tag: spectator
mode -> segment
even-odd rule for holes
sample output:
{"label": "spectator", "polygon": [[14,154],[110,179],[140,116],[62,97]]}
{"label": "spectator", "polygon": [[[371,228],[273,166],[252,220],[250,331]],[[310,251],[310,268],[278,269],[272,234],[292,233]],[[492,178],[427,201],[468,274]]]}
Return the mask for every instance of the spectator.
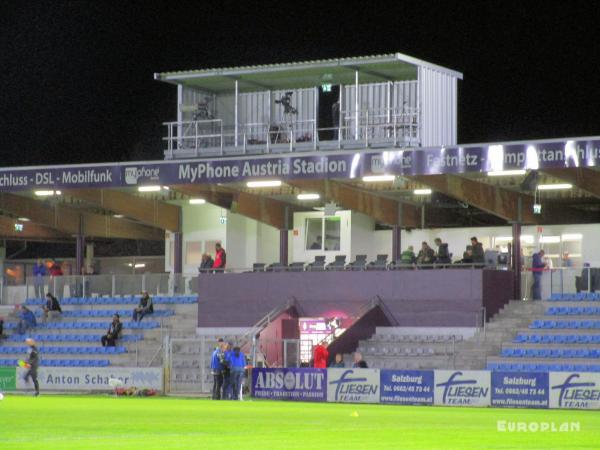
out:
{"label": "spectator", "polygon": [[327,368],[328,359],[329,357],[329,353],[326,347],[326,343],[320,342],[313,348],[313,368]]}
{"label": "spectator", "polygon": [[206,253],[203,253],[201,263],[199,267],[199,272],[202,273],[206,273],[210,271],[210,270],[213,266],[214,262],[210,254]]}
{"label": "spectator", "polygon": [[230,358],[233,351],[233,342],[228,342],[224,344],[224,355],[222,363],[223,380],[222,395],[222,399],[226,400],[230,400],[232,397],[232,383],[230,362]]}
{"label": "spectator", "polygon": [[448,249],[448,244],[443,242],[439,237],[434,240],[435,244],[438,248],[436,259],[436,262],[442,264],[450,264],[451,262],[450,255]]}
{"label": "spectator", "polygon": [[368,368],[368,366],[366,362],[362,359],[362,354],[359,352],[355,352],[353,356],[353,358],[354,362],[352,367],[355,368]]}
{"label": "spectator", "polygon": [[310,247],[310,250],[321,250],[322,248],[322,237],[317,235],[316,240]]}
{"label": "spectator", "polygon": [[120,318],[119,314],[114,314],[111,324],[110,324],[106,335],[101,337],[101,342],[103,347],[115,347],[117,339],[119,339],[122,331],[122,323],[120,322]]}
{"label": "spectator", "polygon": [[61,266],[56,261],[52,260],[49,270],[49,274],[51,278],[50,281],[50,285],[54,287],[54,294],[58,297],[62,298],[63,294],[63,281],[61,277],[63,276],[63,272]]}
{"label": "spectator", "polygon": [[473,263],[472,246],[467,244],[465,252],[463,252],[463,257],[461,261],[459,261],[463,264],[471,264]]}
{"label": "spectator", "polygon": [[57,315],[62,313],[62,308],[61,310],[60,304],[57,298],[53,296],[49,291],[46,295],[46,303],[42,307],[43,311],[43,315],[44,323],[48,318],[49,315],[52,318],[56,317]]}
{"label": "spectator", "polygon": [[38,257],[36,262],[33,267],[34,285],[35,298],[43,298],[44,286],[44,277],[47,276],[47,270],[45,265],[42,260]]}
{"label": "spectator", "polygon": [[539,250],[538,252],[533,254],[532,261],[532,272],[533,276],[532,293],[532,300],[541,300],[541,278],[546,264],[544,261],[544,250]]}
{"label": "spectator", "polygon": [[26,365],[27,371],[24,377],[25,382],[27,382],[30,377],[33,383],[35,391],[34,396],[39,396],[39,385],[37,376],[37,372],[39,363],[39,352],[37,348],[33,339],[27,338],[25,342],[29,347],[27,354],[27,358]]}
{"label": "spectator", "polygon": [[228,359],[230,371],[230,382],[232,390],[231,400],[241,400],[241,393],[243,377],[246,364],[246,357],[241,351],[240,347],[236,346],[228,355]]}
{"label": "spectator", "polygon": [[562,256],[562,267],[571,268],[573,265],[572,261],[569,255],[569,252],[565,251]]}
{"label": "spectator", "polygon": [[223,384],[223,372],[224,350],[225,345],[224,340],[220,338],[216,347],[212,354],[211,359],[211,364],[210,366],[213,377],[213,381],[212,400],[221,400],[221,392]]}
{"label": "spectator", "polygon": [[215,273],[222,273],[226,267],[226,252],[222,247],[220,243],[216,243],[215,248],[216,251],[215,258],[212,268],[215,269]]}
{"label": "spectator", "polygon": [[471,250],[472,258],[472,262],[476,264],[480,264],[479,263],[483,264],[485,262],[483,246],[482,245],[478,240],[477,237],[471,237],[471,242],[472,252]]}
{"label": "spectator", "polygon": [[434,250],[429,246],[427,242],[423,241],[422,244],[422,248],[419,253],[417,257],[417,264],[422,265],[429,265],[433,264],[435,255]]}
{"label": "spectator", "polygon": [[153,304],[152,300],[147,291],[142,291],[142,296],[138,305],[133,311],[132,317],[132,321],[140,323],[145,315],[151,314],[154,312],[153,308]]}
{"label": "spectator", "polygon": [[0,317],[0,339],[3,339],[5,336],[3,334],[4,318],[2,317]]}
{"label": "spectator", "polygon": [[414,251],[414,247],[410,244],[406,250],[402,252],[400,260],[402,265],[413,265],[416,261],[416,257]]}
{"label": "spectator", "polygon": [[24,305],[20,305],[19,320],[17,327],[17,334],[22,335],[26,333],[30,329],[37,326],[36,319],[34,313],[30,310]]}
{"label": "spectator", "polygon": [[328,367],[333,368],[344,368],[345,366],[343,359],[343,355],[339,353],[336,353],[334,362]]}

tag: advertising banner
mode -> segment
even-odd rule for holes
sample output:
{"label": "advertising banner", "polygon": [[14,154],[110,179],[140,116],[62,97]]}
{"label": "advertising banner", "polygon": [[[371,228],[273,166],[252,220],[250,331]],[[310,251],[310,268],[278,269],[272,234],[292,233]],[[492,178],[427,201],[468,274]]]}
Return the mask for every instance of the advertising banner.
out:
{"label": "advertising banner", "polygon": [[432,405],[434,392],[434,372],[430,370],[429,371],[407,370],[380,370],[381,390],[380,399],[381,403],[416,405]]}
{"label": "advertising banner", "polygon": [[[163,390],[163,368],[157,368],[89,367],[42,367],[38,368],[38,379],[40,386],[40,390],[77,391],[106,391],[114,388],[109,381],[116,379],[121,380],[117,387],[145,389]],[[23,378],[26,369],[18,368],[17,389],[32,389],[31,380],[27,384]]]}
{"label": "advertising banner", "polygon": [[548,373],[511,372],[491,372],[491,379],[492,383],[491,400],[492,406],[499,407],[548,408],[549,400],[549,377]]}
{"label": "advertising banner", "polygon": [[595,167],[600,165],[600,140],[554,140],[540,141],[410,149],[392,149],[385,151],[370,151],[319,153],[293,156],[289,155],[275,156],[185,160],[179,161],[143,161],[136,163],[93,164],[43,167],[28,167],[0,169],[0,188],[3,192],[31,189],[59,189],[93,187],[118,187],[148,184],[162,185],[235,182],[253,179],[300,179],[357,178],[365,175],[386,174],[403,176],[498,171],[519,169],[540,170],[552,168],[579,167]]}
{"label": "advertising banner", "polygon": [[16,390],[16,368],[4,367],[0,367],[0,392],[11,390]]}
{"label": "advertising banner", "polygon": [[600,374],[596,373],[570,372],[550,372],[549,376],[550,388],[550,393],[549,404],[550,408],[581,409],[600,409]]}
{"label": "advertising banner", "polygon": [[325,401],[327,397],[327,369],[297,368],[283,368],[279,369],[259,368],[252,369],[252,397],[259,398],[304,401]]}
{"label": "advertising banner", "polygon": [[338,368],[334,369],[328,369],[327,401],[332,402],[363,403],[379,403],[380,399],[380,374],[378,369],[353,369]]}
{"label": "advertising banner", "polygon": [[490,406],[491,402],[490,371],[477,371],[435,370],[434,375],[435,386],[434,401],[434,405],[455,406],[466,406],[479,407]]}

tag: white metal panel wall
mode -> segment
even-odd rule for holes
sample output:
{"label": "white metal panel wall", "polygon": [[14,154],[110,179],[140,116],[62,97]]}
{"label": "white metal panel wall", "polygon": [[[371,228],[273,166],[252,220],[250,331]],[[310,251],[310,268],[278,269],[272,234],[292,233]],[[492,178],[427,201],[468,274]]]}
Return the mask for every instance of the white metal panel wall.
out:
{"label": "white metal panel wall", "polygon": [[407,108],[412,111],[418,108],[418,80],[412,80],[410,81],[402,81],[394,82],[393,89],[393,101],[392,106],[397,112],[402,112],[403,108]]}
{"label": "white metal panel wall", "polygon": [[419,92],[421,107],[421,146],[455,145],[457,140],[457,79],[452,76],[428,67],[419,67]]}
{"label": "white metal panel wall", "polygon": [[183,86],[179,105],[178,106],[178,110],[181,114],[182,121],[192,121],[193,111],[181,111],[182,107],[189,109],[195,108],[200,103],[208,102],[210,112],[215,116],[216,110],[215,97],[212,93],[188,87]]}

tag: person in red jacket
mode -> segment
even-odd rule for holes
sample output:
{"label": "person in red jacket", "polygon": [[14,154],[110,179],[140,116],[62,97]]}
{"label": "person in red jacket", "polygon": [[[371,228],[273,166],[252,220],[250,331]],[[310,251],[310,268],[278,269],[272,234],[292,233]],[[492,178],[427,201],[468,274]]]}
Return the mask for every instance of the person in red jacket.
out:
{"label": "person in red jacket", "polygon": [[216,243],[215,248],[216,252],[214,262],[212,268],[215,269],[215,273],[223,273],[226,266],[226,252],[222,247],[220,243]]}
{"label": "person in red jacket", "polygon": [[329,357],[329,353],[324,343],[319,343],[314,347],[313,352],[313,364],[314,368],[327,368],[328,359]]}

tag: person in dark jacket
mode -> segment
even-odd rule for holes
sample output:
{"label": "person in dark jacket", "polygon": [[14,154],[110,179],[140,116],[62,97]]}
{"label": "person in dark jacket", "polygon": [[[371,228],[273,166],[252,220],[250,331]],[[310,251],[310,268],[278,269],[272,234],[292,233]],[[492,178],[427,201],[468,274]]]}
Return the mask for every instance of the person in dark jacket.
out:
{"label": "person in dark jacket", "polygon": [[62,311],[58,299],[49,292],[46,295],[46,303],[42,306],[43,312],[43,317],[45,323],[49,315],[54,316],[58,314],[62,313]]}
{"label": "person in dark jacket", "polygon": [[483,264],[485,260],[483,247],[482,244],[478,241],[477,237],[471,237],[471,248],[472,260],[474,264]]}
{"label": "person in dark jacket", "polygon": [[36,298],[43,298],[44,286],[44,277],[47,276],[47,271],[46,266],[40,258],[38,258],[36,263],[33,267],[34,285],[34,289]]}
{"label": "person in dark jacket", "polygon": [[122,329],[122,323],[120,322],[120,318],[119,314],[115,314],[111,323],[108,329],[107,334],[101,337],[101,343],[103,347],[109,347],[107,346],[114,347],[116,344],[116,340],[120,338],[120,336]]}
{"label": "person in dark jacket", "polygon": [[219,339],[216,347],[211,356],[211,362],[210,366],[213,379],[212,400],[221,400],[221,392],[223,384],[223,362],[225,359],[225,355],[224,350],[225,344],[223,339]]}
{"label": "person in dark jacket", "polygon": [[138,305],[133,311],[132,318],[134,322],[141,322],[142,318],[146,315],[151,314],[154,312],[153,308],[153,304],[152,300],[147,291],[143,291],[142,296]]}
{"label": "person in dark jacket", "polygon": [[210,254],[206,253],[201,256],[203,257],[202,258],[201,263],[199,267],[199,273],[208,273],[212,269],[214,262]]}
{"label": "person in dark jacket", "polygon": [[228,356],[228,360],[230,372],[231,396],[231,400],[241,400],[241,393],[243,377],[246,365],[246,358],[244,354],[238,346],[234,346]]}
{"label": "person in dark jacket", "polygon": [[27,382],[30,377],[33,383],[35,391],[34,396],[39,396],[39,386],[37,374],[39,363],[39,352],[37,348],[33,339],[29,338],[24,341],[29,347],[27,354],[26,368],[27,370],[24,377],[25,382]]}
{"label": "person in dark jacket", "polygon": [[429,246],[427,242],[422,242],[422,248],[419,252],[417,259],[417,264],[422,265],[430,265],[434,263],[435,253],[433,249]]}
{"label": "person in dark jacket", "polygon": [[367,363],[363,360],[362,355],[360,352],[355,352],[354,355],[353,360],[354,358],[353,368],[368,368],[368,367]]}
{"label": "person in dark jacket", "polygon": [[215,269],[215,273],[223,273],[226,266],[226,252],[222,247],[220,243],[216,243],[215,248],[216,252],[214,262],[212,268]]}
{"label": "person in dark jacket", "polygon": [[438,249],[436,257],[436,262],[440,264],[450,264],[451,262],[450,255],[448,249],[448,244],[442,242],[441,238],[437,237],[434,241]]}
{"label": "person in dark jacket", "polygon": [[543,272],[546,267],[546,263],[544,261],[544,250],[539,250],[539,252],[533,254],[532,261],[532,272],[533,276],[532,293],[532,300],[541,300],[541,280]]}
{"label": "person in dark jacket", "polygon": [[339,353],[336,353],[334,362],[328,367],[333,368],[344,368],[345,366],[345,364],[343,360],[343,355]]}

